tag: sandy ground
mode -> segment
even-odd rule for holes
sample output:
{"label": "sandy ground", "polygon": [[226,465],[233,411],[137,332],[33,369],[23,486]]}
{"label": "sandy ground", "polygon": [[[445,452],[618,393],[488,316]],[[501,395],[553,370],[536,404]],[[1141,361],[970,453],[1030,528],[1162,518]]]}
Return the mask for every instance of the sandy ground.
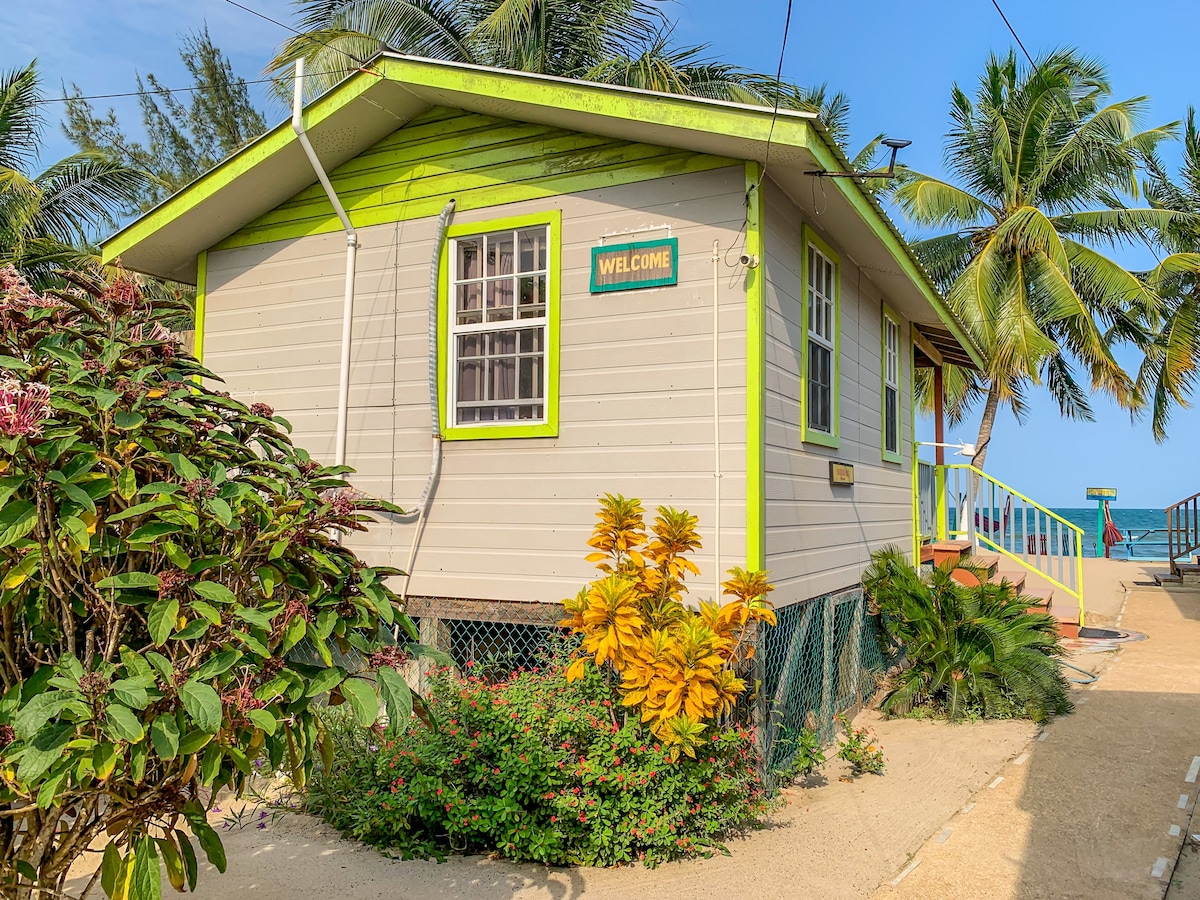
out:
{"label": "sandy ground", "polygon": [[[204,864],[196,895],[198,900],[237,897],[284,900],[321,893],[342,900],[415,900],[430,897],[468,897],[478,900],[505,898],[567,900],[583,895],[599,900],[634,897],[731,900],[739,897],[864,898],[885,878],[890,878],[927,836],[980,789],[1036,732],[1028,722],[995,722],[961,725],[915,721],[880,722],[874,713],[863,713],[855,722],[875,726],[888,758],[888,774],[845,784],[837,779],[844,770],[836,760],[826,766],[822,786],[789,789],[786,806],[765,829],[730,844],[731,856],[667,865],[654,870],[553,869],[478,858],[452,858],[444,864],[389,860],[374,850],[343,839],[317,819],[293,814],[260,830],[252,825],[223,832],[230,864],[224,877]],[[82,877],[70,883],[71,890],[82,887]]]}
{"label": "sandy ground", "polygon": [[[1003,780],[980,792],[971,810],[957,814],[915,855],[919,863],[898,885],[884,884],[876,898],[1024,900],[1031,898],[1076,898],[1094,900],[1164,897],[1188,829],[1200,784],[1186,781],[1193,760],[1200,754],[1200,593],[1141,589],[1129,592],[1121,626],[1146,633],[1149,640],[1125,645],[1117,652],[1073,659],[1102,673],[1095,686],[1076,690],[1077,712],[1050,725],[1045,736],[1000,772]],[[1200,898],[1200,872],[1183,872],[1171,898]]]}

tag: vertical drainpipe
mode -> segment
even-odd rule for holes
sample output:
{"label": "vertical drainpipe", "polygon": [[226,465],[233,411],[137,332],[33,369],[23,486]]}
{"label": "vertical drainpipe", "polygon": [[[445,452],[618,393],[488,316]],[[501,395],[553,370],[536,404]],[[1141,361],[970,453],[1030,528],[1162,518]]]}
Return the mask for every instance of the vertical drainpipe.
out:
{"label": "vertical drainpipe", "polygon": [[347,247],[339,377],[339,386],[335,443],[335,465],[340,466],[346,464],[346,454],[353,317],[358,241],[357,234],[305,132],[303,121],[303,93],[304,61],[302,57],[296,61],[293,103],[292,127],[316,175],[345,231]]}

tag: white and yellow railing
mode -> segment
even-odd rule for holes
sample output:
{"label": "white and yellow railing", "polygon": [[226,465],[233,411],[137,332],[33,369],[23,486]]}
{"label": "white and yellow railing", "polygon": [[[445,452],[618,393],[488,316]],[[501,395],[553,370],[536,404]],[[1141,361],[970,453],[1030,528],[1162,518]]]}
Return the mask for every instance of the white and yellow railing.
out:
{"label": "white and yellow railing", "polygon": [[913,479],[916,492],[916,531],[919,538],[967,540],[980,550],[994,552],[1035,574],[1078,601],[1081,623],[1083,619],[1083,529],[981,470],[966,464],[936,466],[921,462]]}

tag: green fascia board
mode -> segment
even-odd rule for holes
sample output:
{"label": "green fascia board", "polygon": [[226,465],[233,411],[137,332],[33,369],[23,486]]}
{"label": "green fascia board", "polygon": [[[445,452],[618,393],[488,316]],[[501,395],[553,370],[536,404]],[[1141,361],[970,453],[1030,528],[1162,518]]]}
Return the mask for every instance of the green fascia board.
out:
{"label": "green fascia board", "polygon": [[[215,167],[101,243],[102,263],[107,264],[166,224],[182,215],[298,140],[289,119],[229,156]],[[352,102],[372,86],[378,77],[361,71],[348,78],[340,85],[313,102],[304,112],[305,127],[312,127]]]}
{"label": "green fascia board", "polygon": [[[926,300],[979,368],[986,371],[985,354],[965,332],[903,236],[876,200],[851,178],[836,178],[831,180],[863,220],[888,249],[903,271],[921,291]],[[808,149],[821,167],[826,171],[847,172],[852,170],[852,166],[825,128],[815,122],[813,130],[819,140],[809,142]]]}
{"label": "green fascia board", "polygon": [[[807,124],[816,118],[814,114],[780,109],[774,117],[770,108],[615,86],[545,75],[385,54],[376,66],[387,77],[410,87],[425,88],[482,96],[492,96],[563,112],[576,112],[699,132],[722,134],[803,148],[807,143]],[[444,102],[453,105],[449,97]]]}

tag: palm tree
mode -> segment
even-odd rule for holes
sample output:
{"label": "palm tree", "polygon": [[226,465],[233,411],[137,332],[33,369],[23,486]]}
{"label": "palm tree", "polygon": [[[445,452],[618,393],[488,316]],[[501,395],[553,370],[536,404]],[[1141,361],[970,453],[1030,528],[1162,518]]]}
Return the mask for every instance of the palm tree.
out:
{"label": "palm tree", "polygon": [[383,45],[405,54],[725,100],[818,112],[840,144],[847,136],[848,103],[842,93],[829,94],[824,85],[806,89],[706,57],[707,46],[677,46],[672,39],[672,27],[655,2],[644,0],[299,0],[299,35],[289,40],[268,67],[287,83],[293,63],[303,56],[311,75],[306,76],[311,93],[323,93],[375,54]]}
{"label": "palm tree", "polygon": [[1139,279],[1098,249],[1138,240],[1182,220],[1182,214],[1161,208],[1128,208],[1121,199],[1138,197],[1138,163],[1173,133],[1174,125],[1139,131],[1146,97],[1109,103],[1110,89],[1104,66],[1071,50],[1059,50],[1042,57],[1031,67],[1019,67],[1015,54],[990,57],[973,101],[957,84],[952,93],[950,130],[943,153],[953,181],[909,171],[902,176],[892,198],[915,225],[948,231],[912,244],[955,312],[990,360],[985,372],[947,372],[947,407],[952,423],[962,419],[980,399],[984,403],[973,465],[982,468],[998,409],[1007,405],[1022,419],[1030,388],[1044,384],[1067,418],[1092,420],[1088,390],[1105,392],[1126,408],[1137,409],[1143,401],[1137,385],[1112,356],[1112,345],[1125,341],[1145,346],[1161,306],[1152,280]]}
{"label": "palm tree", "polygon": [[1163,163],[1155,154],[1146,160],[1147,176],[1143,191],[1154,207],[1187,213],[1190,218],[1174,221],[1156,232],[1160,245],[1174,254],[1159,266],[1161,289],[1165,303],[1159,328],[1145,347],[1146,356],[1138,375],[1139,390],[1148,398],[1154,434],[1157,440],[1164,440],[1171,410],[1176,404],[1186,406],[1200,370],[1200,279],[1196,274],[1200,264],[1200,184],[1200,129],[1196,126],[1195,109],[1189,108],[1183,135],[1183,157],[1177,182],[1172,180]]}
{"label": "palm tree", "polygon": [[43,124],[36,62],[22,69],[0,72],[0,267],[12,265],[23,271],[36,288],[44,287],[59,269],[84,267],[98,262],[88,243],[98,229],[116,226],[116,213],[134,198],[147,177],[99,152],[81,152],[55,163],[38,175],[27,174],[38,155]]}

